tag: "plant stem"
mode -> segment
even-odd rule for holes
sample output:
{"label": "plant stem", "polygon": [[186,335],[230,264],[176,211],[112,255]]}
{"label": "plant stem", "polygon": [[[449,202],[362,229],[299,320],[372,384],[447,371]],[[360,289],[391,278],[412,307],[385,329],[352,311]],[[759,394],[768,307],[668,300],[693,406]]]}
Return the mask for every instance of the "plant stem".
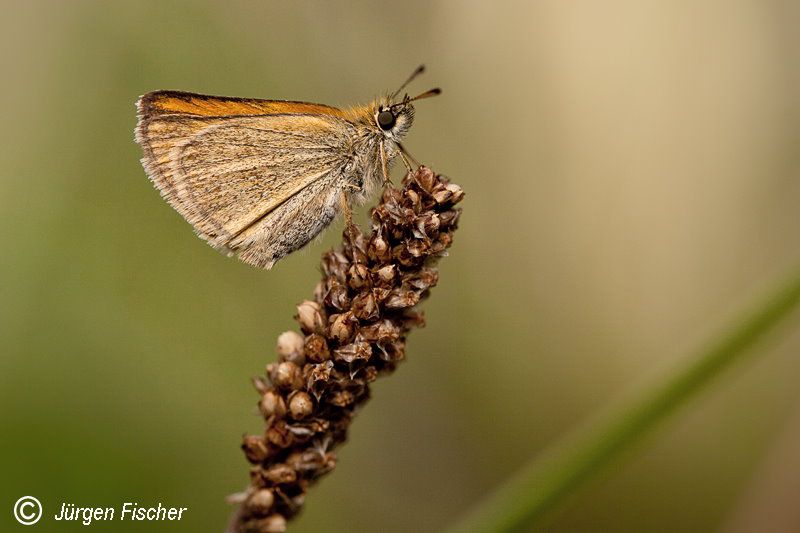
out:
{"label": "plant stem", "polygon": [[549,451],[535,458],[510,479],[488,496],[486,500],[450,531],[455,532],[500,532],[531,529],[554,507],[615,458],[712,381],[717,376],[740,359],[750,348],[800,304],[800,270],[773,293],[734,323],[730,329],[692,358],[686,367],[662,380],[603,417],[596,423],[559,443]]}

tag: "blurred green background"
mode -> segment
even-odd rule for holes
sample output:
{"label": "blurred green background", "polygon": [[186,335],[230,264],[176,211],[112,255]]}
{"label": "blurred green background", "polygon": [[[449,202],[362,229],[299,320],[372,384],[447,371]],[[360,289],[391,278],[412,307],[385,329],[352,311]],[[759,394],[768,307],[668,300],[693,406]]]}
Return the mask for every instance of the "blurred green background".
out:
{"label": "blurred green background", "polygon": [[[264,272],[223,257],[204,244],[154,190],[139,164],[140,150],[133,142],[134,102],[145,91],[168,88],[215,94],[352,104],[393,88],[421,61],[430,69],[412,90],[443,86],[444,96],[421,103],[407,145],[415,156],[462,185],[467,193],[460,231],[431,300],[424,304],[429,327],[411,334],[406,364],[373,387],[374,398],[359,415],[335,471],[313,490],[293,531],[438,531],[456,520],[520,465],[643,379],[668,371],[687,353],[713,336],[742,305],[800,259],[800,4],[792,0],[553,2],[509,2],[4,2],[0,30],[2,68],[0,150],[0,531],[24,530],[10,516],[14,500],[29,493],[43,501],[46,517],[30,530],[80,530],[51,520],[62,501],[91,506],[119,506],[126,501],[189,507],[182,523],[95,523],[97,530],[222,531],[231,510],[223,497],[245,487],[248,468],[238,447],[241,434],[262,429],[249,379],[274,359],[275,338],[293,325],[294,305],[313,292],[320,253],[338,241],[340,223],[319,242]],[[760,357],[738,367],[551,517],[551,531],[799,531],[800,493],[800,332],[797,316],[759,347]]]}

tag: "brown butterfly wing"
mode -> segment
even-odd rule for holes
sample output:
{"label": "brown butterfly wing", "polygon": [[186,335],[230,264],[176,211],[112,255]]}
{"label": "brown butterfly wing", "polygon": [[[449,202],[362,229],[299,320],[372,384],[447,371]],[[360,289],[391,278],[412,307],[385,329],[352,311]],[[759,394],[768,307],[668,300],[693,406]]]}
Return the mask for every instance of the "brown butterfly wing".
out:
{"label": "brown butterfly wing", "polygon": [[[268,268],[274,261],[306,243],[327,225],[311,224],[307,235],[302,233],[301,213],[292,211],[316,206],[322,219],[335,216],[335,204],[330,197],[318,198],[320,194],[334,192],[346,161],[346,149],[351,133],[349,124],[339,116],[338,110],[316,104],[209,97],[169,92],[147,94],[140,99],[136,140],[144,149],[143,164],[148,174],[165,199],[194,227],[198,234],[218,249],[239,253],[242,260]],[[291,235],[292,242],[280,244],[288,230]],[[292,110],[303,113],[285,113]]]}
{"label": "brown butterfly wing", "polygon": [[317,114],[343,117],[343,111],[337,108],[321,104],[291,101],[254,99],[203,95],[192,93],[176,91],[156,91],[142,95],[137,105],[140,114],[152,117],[169,114],[176,114],[211,117],[220,117],[236,115],[295,114]]}

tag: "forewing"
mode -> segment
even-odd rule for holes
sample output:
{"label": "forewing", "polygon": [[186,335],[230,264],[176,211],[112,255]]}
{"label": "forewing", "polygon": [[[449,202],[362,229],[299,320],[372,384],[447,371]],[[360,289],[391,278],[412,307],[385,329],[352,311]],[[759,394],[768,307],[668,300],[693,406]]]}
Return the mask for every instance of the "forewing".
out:
{"label": "forewing", "polygon": [[213,96],[176,91],[155,91],[142,96],[137,104],[140,114],[150,117],[174,114],[213,117],[240,115],[299,114],[310,114],[336,116],[340,117],[344,116],[343,111],[337,108],[321,104],[304,102]]}
{"label": "forewing", "polygon": [[329,180],[340,173],[346,160],[344,155],[348,137],[348,123],[332,114],[286,114],[243,116],[218,116],[171,112],[156,112],[152,102],[147,104],[145,96],[140,102],[140,119],[137,128],[137,140],[144,149],[143,163],[148,174],[165,199],[192,224],[198,233],[215,247],[234,251],[229,241],[246,232],[279,206],[316,181]]}

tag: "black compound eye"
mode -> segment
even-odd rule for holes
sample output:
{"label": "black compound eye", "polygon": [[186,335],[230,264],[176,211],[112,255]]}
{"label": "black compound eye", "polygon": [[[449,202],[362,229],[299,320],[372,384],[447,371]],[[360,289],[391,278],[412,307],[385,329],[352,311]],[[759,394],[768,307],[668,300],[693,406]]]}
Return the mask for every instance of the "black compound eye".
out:
{"label": "black compound eye", "polygon": [[377,117],[377,121],[379,126],[384,130],[389,130],[395,125],[396,119],[394,115],[388,110],[384,110],[379,113]]}

